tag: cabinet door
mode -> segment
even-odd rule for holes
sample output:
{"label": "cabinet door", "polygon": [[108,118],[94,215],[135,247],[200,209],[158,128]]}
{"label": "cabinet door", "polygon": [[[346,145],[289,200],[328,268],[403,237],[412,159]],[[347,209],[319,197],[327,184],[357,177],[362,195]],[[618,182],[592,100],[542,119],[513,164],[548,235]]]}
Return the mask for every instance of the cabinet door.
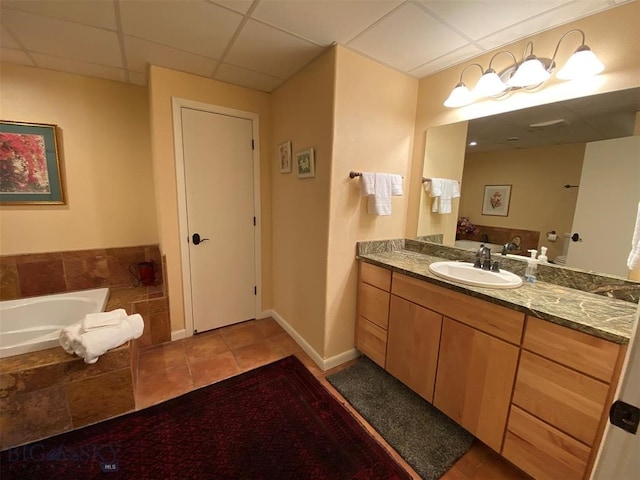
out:
{"label": "cabinet door", "polygon": [[413,303],[392,295],[390,306],[386,368],[388,372],[398,379],[429,402],[433,402],[433,396],[442,321],[441,315],[419,306]]}
{"label": "cabinet door", "polygon": [[496,451],[500,451],[502,444],[515,376],[518,356],[518,348],[503,341],[445,317],[443,323],[434,400],[434,405]]}

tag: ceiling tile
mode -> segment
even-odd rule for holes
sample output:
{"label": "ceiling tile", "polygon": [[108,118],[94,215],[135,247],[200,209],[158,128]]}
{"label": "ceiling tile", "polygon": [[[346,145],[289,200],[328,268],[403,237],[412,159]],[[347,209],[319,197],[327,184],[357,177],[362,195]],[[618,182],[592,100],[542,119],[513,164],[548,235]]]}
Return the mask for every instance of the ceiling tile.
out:
{"label": "ceiling tile", "polygon": [[322,52],[323,48],[316,45],[255,21],[249,20],[236,40],[226,58],[230,63],[269,75],[281,78],[287,78],[305,65]]}
{"label": "ceiling tile", "polygon": [[3,48],[7,48],[20,49],[20,45],[16,42],[13,36],[4,27],[0,27],[0,44]]}
{"label": "ceiling tile", "polygon": [[[486,37],[477,42],[487,49],[492,49],[512,43],[518,40],[566,23],[574,21],[582,17],[599,12],[611,7],[605,0],[594,0],[583,2],[573,2],[527,20],[511,27],[507,28],[487,37]],[[551,57],[554,52],[536,52],[538,55]],[[513,52],[519,60],[521,56],[522,52]],[[576,47],[580,44],[576,43]]]}
{"label": "ceiling tile", "polygon": [[418,78],[422,78],[459,63],[479,55],[482,51],[474,45],[468,45],[449,53],[412,70],[408,72],[411,75]]}
{"label": "ceiling tile", "polygon": [[4,45],[0,50],[0,61],[3,62],[20,64],[33,66],[34,64],[28,56],[28,55],[21,50],[9,48],[5,48]]}
{"label": "ceiling tile", "polygon": [[228,43],[243,18],[238,14],[210,3],[199,1],[166,2],[150,1],[128,1],[120,3],[123,33],[153,41],[182,50],[213,58],[219,59],[225,50]]}
{"label": "ceiling tile", "polygon": [[140,72],[146,72],[147,68],[147,64],[159,65],[160,66],[203,76],[209,76],[213,73],[217,60],[206,58],[198,55],[168,47],[152,42],[124,35],[125,50],[127,55],[127,66],[129,70]]}
{"label": "ceiling tile", "polygon": [[129,75],[129,81],[130,83],[142,86],[146,86],[147,84],[147,73],[131,72],[130,70]]}
{"label": "ceiling tile", "polygon": [[402,3],[402,0],[358,1],[329,0],[321,2],[314,0],[301,1],[295,2],[279,0],[262,0],[251,16],[322,45],[329,45],[334,42],[345,44],[370,25],[378,20]]}
{"label": "ceiling tile", "polygon": [[465,35],[474,40],[490,35],[495,32],[519,23],[531,17],[553,9],[571,0],[502,0],[480,1],[475,0],[455,1],[445,1],[419,0],[425,7],[441,18],[446,19],[446,23],[455,28]]}
{"label": "ceiling tile", "polygon": [[361,52],[401,71],[408,71],[432,59],[440,56],[464,45],[466,41],[459,35],[436,20],[414,4],[407,3],[398,9],[348,44],[349,47]]}
{"label": "ceiling tile", "polygon": [[206,0],[212,3],[225,6],[244,15],[249,9],[253,3],[253,0]]}
{"label": "ceiling tile", "polygon": [[121,55],[118,38],[116,33],[100,29],[12,10],[4,9],[2,19],[3,23],[10,32],[27,49],[34,52],[68,58],[74,60],[85,61],[118,67],[122,66]]}
{"label": "ceiling tile", "polygon": [[278,78],[252,71],[226,63],[222,63],[217,72],[214,79],[266,92],[270,92],[285,80]]}
{"label": "ceiling tile", "polygon": [[57,0],[53,1],[49,0],[2,0],[2,7],[14,8],[31,13],[81,23],[86,25],[109,29],[116,30],[116,23],[114,5],[112,0],[107,1],[103,0],[99,1]]}
{"label": "ceiling tile", "polygon": [[70,73],[119,81],[125,82],[125,73],[123,69],[66,59],[47,55],[37,54],[32,54],[38,66]]}

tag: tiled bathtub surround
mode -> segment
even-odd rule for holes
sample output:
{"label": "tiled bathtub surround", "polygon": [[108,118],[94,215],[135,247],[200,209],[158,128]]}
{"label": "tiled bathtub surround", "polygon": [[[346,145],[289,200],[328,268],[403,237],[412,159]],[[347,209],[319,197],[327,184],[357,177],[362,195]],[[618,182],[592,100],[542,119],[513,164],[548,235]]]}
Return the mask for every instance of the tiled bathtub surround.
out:
{"label": "tiled bathtub surround", "polygon": [[153,261],[156,269],[156,286],[145,287],[149,295],[162,294],[163,275],[163,265],[158,245],[72,251],[17,255],[0,255],[0,300],[5,300],[73,291],[93,288],[133,286],[136,280],[128,268],[133,264]]}
{"label": "tiled bathtub surround", "polygon": [[85,364],[81,358],[69,355],[60,348],[56,348],[0,359],[0,415],[2,426],[0,433],[0,450],[43,438],[87,425],[131,411],[135,408],[134,394],[135,386],[133,372],[137,371],[137,353],[133,344],[129,343],[108,352],[92,365]]}
{"label": "tiled bathtub surround", "polygon": [[[640,282],[603,274],[597,274],[589,272],[551,264],[538,264],[537,279],[544,282],[635,303],[639,303],[640,295]],[[474,262],[475,258],[473,252],[466,250],[434,243],[405,239],[393,239],[380,241],[358,242],[356,248],[356,256],[379,253],[406,250],[436,257],[467,262]],[[527,265],[526,260],[518,260],[497,254],[492,254],[493,259],[498,261],[501,267],[519,276],[523,276]]]}

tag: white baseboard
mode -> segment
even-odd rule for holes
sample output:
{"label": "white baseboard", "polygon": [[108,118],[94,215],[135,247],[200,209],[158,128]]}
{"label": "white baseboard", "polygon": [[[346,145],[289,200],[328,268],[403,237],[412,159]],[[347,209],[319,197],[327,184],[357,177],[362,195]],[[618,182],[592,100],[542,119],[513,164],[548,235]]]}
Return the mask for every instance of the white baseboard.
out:
{"label": "white baseboard", "polygon": [[272,316],[280,325],[312,359],[318,366],[323,371],[333,368],[341,364],[356,358],[360,356],[360,352],[354,348],[331,357],[326,360],[297,332],[276,310],[266,310],[263,318]]}
{"label": "white baseboard", "polygon": [[181,329],[181,330],[172,331],[171,334],[171,341],[174,341],[182,339],[186,337],[186,331],[185,329]]}

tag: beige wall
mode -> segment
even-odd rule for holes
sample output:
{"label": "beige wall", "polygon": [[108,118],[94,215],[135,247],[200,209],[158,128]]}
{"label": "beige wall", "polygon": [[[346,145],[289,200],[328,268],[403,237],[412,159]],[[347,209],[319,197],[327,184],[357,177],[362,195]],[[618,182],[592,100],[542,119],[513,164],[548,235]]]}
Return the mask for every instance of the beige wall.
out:
{"label": "beige wall", "polygon": [[[552,258],[562,253],[563,242],[561,238],[555,243],[547,241],[545,234],[553,229],[560,234],[571,231],[578,192],[577,188],[565,189],[564,184],[579,185],[585,149],[584,143],[541,148],[501,151],[466,155],[460,204],[460,215],[469,217],[474,224],[540,231],[540,245],[549,247],[547,257]],[[482,205],[485,185],[503,185],[512,185],[509,209],[508,217],[482,215]]]}
{"label": "beige wall", "polygon": [[[461,70],[468,64],[477,62],[487,66],[491,57],[495,52],[490,52],[420,80],[415,131],[417,140],[412,154],[412,172],[414,176],[419,174],[423,169],[424,143],[419,141],[428,128],[562,100],[640,86],[640,31],[637,27],[640,22],[640,2],[636,1],[615,8],[542,33],[512,44],[505,48],[520,55],[529,39],[534,42],[536,54],[543,56],[551,56],[558,40],[562,34],[573,28],[579,28],[585,31],[587,43],[607,67],[602,74],[582,82],[564,82],[552,77],[540,90],[533,92],[516,92],[501,101],[487,100],[457,109],[449,109],[441,105],[459,79]],[[412,183],[409,201],[406,236],[415,237],[417,230],[420,202],[420,190],[418,185]],[[576,41],[567,36],[558,54],[558,60],[563,63],[577,47]],[[467,85],[474,85],[480,75],[470,68],[464,79]],[[499,70],[508,66],[497,61],[493,66]]]}
{"label": "beige wall", "polygon": [[[425,144],[425,151],[422,176],[426,178],[443,178],[461,181],[465,151],[468,122],[459,122],[427,130],[425,137],[419,140]],[[451,214],[432,213],[433,198],[429,197],[423,187],[420,196],[421,213],[418,226],[417,236],[440,233],[444,235],[444,244],[452,245],[455,240],[455,226],[457,221],[459,204],[459,199],[452,199],[452,210]]]}
{"label": "beige wall", "polygon": [[[322,355],[324,350],[324,329],[326,310],[327,270],[330,188],[334,118],[334,104],[335,50],[331,49],[294,76],[273,93],[273,140],[268,146],[275,154],[278,144],[291,140],[293,157],[293,168],[291,173],[280,173],[278,161],[271,164],[273,222],[272,226],[273,238],[273,306],[274,310],[301,335],[318,354]],[[295,152],[314,147],[316,172],[315,178],[298,179],[295,162]]]}
{"label": "beige wall", "polygon": [[[325,357],[329,358],[353,348],[357,278],[357,264],[355,260],[355,242],[365,240],[399,238],[404,237],[409,183],[420,180],[410,177],[410,157],[413,145],[413,132],[418,81],[365,58],[342,47],[337,47],[334,152],[331,176],[329,242],[325,337]],[[388,216],[375,216],[366,212],[366,199],[361,197],[358,179],[348,179],[350,170],[394,173],[404,176],[405,196],[392,197],[392,214]]]}
{"label": "beige wall", "polygon": [[150,153],[148,100],[145,88],[117,82],[10,64],[2,64],[0,75],[1,119],[26,122],[57,124],[60,130],[59,143],[64,162],[64,177],[68,204],[59,206],[3,206],[0,210],[0,255],[154,244],[158,242]]}
{"label": "beige wall", "polygon": [[154,66],[151,66],[149,72],[149,97],[151,117],[151,142],[158,222],[161,250],[167,256],[168,284],[172,330],[176,331],[185,328],[179,236],[178,214],[172,116],[172,97],[182,98],[259,114],[260,133],[261,189],[261,210],[260,214],[262,241],[262,308],[269,308],[271,304],[271,211],[270,158],[272,154],[270,95],[264,93],[201,77]]}

